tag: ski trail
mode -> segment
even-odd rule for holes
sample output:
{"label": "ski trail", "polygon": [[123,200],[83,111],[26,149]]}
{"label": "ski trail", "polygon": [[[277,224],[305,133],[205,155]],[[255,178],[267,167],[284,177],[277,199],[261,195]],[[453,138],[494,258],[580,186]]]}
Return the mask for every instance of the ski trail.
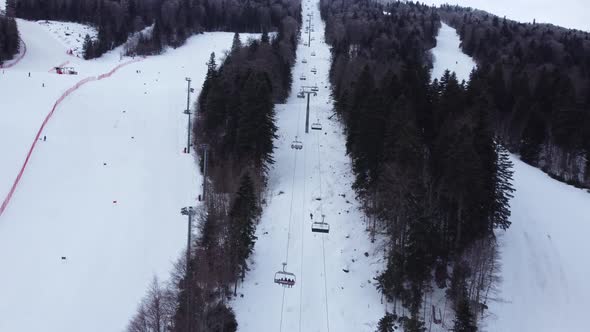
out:
{"label": "ski trail", "polygon": [[58,98],[42,123],[27,154],[24,162],[13,183],[11,188],[0,207],[0,217],[2,216],[17,188],[27,166],[31,156],[37,144],[46,125],[53,115],[55,111],[62,101],[68,97],[72,93],[88,83],[93,81],[100,80],[111,77],[118,70],[126,66],[143,60],[143,58],[133,59],[115,67],[110,71],[97,77],[93,76],[83,79],[67,90]]}
{"label": "ski trail", "polygon": [[[310,48],[299,44],[293,74],[294,80],[291,93],[286,104],[276,105],[276,122],[278,129],[274,155],[275,163],[269,174],[269,184],[265,207],[256,234],[258,238],[250,264],[251,270],[239,288],[237,297],[232,303],[241,332],[276,330],[286,332],[338,331],[343,332],[372,332],[385,311],[373,279],[383,267],[383,254],[369,239],[363,214],[352,186],[353,178],[350,159],[346,154],[342,124],[335,118],[330,118],[334,111],[330,94],[329,72],[331,63],[330,49],[323,39],[325,25],[321,20],[317,1],[304,1],[302,33],[307,25],[305,20],[311,13],[314,29]],[[289,258],[287,271],[295,274],[297,280],[293,288],[284,288],[273,282],[273,275],[280,270],[288,238]],[[296,97],[303,86],[318,86],[317,96],[310,96],[309,124],[321,123],[321,129],[304,132],[306,119],[306,100]],[[312,221],[321,221],[323,214],[330,227],[329,234],[312,232]],[[291,143],[296,139],[303,143],[303,150],[291,149]],[[294,199],[292,217],[288,219],[290,200]],[[307,42],[309,37],[303,33],[300,40]]]}

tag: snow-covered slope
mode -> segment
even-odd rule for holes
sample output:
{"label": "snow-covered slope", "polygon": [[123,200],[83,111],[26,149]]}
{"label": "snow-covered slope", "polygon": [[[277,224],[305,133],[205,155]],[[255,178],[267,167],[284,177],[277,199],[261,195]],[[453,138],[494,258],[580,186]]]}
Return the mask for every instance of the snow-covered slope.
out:
{"label": "snow-covered slope", "polygon": [[[187,116],[182,113],[186,106],[186,76],[192,77],[197,93],[203,80],[210,51],[220,55],[231,46],[233,33],[210,33],[193,37],[181,48],[123,67],[109,76],[99,76],[128,61],[115,51],[97,60],[86,61],[67,55],[65,46],[40,24],[18,20],[20,32],[29,50],[22,62],[0,74],[2,102],[0,109],[0,148],[3,153],[0,169],[0,197],[4,199],[20,169],[41,124],[60,95],[77,82],[87,77],[94,78],[63,100],[41,134],[47,141],[38,141],[13,197],[0,219],[0,331],[97,332],[121,331],[127,324],[153,275],[167,277],[172,261],[178,257],[185,243],[187,219],[180,214],[180,207],[195,204],[200,182],[193,157],[182,153],[186,143]],[[58,75],[48,70],[69,59],[80,75]]]}
{"label": "snow-covered slope", "polygon": [[[585,313],[590,306],[590,284],[587,279],[590,274],[590,265],[586,256],[590,248],[587,237],[590,232],[590,194],[552,179],[541,171],[522,162],[513,155],[515,196],[510,202],[512,214],[511,219],[512,225],[506,232],[498,231],[501,254],[501,276],[503,280],[499,283],[495,301],[489,303],[489,316],[482,324],[483,330],[497,332],[515,332],[530,331],[543,332],[566,331],[579,332],[588,331],[588,325],[585,319]],[[465,57],[456,46],[459,42],[457,36],[443,29],[439,37],[437,49],[453,49],[457,52],[454,57],[450,52],[446,56],[436,57],[435,72],[457,66],[454,59],[459,59],[458,78],[462,79],[471,70],[469,62],[463,61]],[[455,36],[454,40],[448,36]],[[436,48],[433,53],[438,54]]]}
{"label": "snow-covered slope", "polygon": [[512,224],[507,232],[501,232],[502,274],[503,281],[499,286],[498,300],[490,304],[490,311],[493,315],[487,322],[489,331],[506,332],[533,331],[543,332],[562,331],[581,332],[589,330],[586,316],[590,303],[590,294],[588,254],[590,247],[587,237],[590,232],[590,194],[552,179],[540,170],[525,164],[516,158],[511,158],[515,165],[514,185],[516,190],[515,197],[511,200]]}
{"label": "snow-covered slope", "polygon": [[[238,290],[239,295],[233,304],[241,332],[276,331],[306,331],[373,332],[386,307],[380,303],[380,296],[375,287],[373,278],[382,266],[382,251],[369,241],[363,217],[351,186],[353,178],[349,159],[345,154],[345,140],[341,125],[333,115],[328,76],[331,57],[329,48],[323,41],[324,24],[320,18],[317,2],[312,0],[304,6],[303,17],[313,12],[314,38],[310,47],[299,46],[293,75],[294,81],[292,93],[286,104],[277,106],[278,139],[275,154],[276,163],[271,171],[267,204],[257,231],[258,238],[253,256],[252,269]],[[322,130],[305,133],[305,100],[295,96],[303,85],[320,87],[317,97],[311,97],[310,123],[321,122]],[[295,274],[297,279],[295,286],[287,289],[273,283],[274,273],[282,269],[281,262],[287,262],[286,270]],[[330,234],[311,233],[311,212],[314,221],[320,220],[323,213],[330,226]],[[303,144],[303,150],[293,150],[290,146],[296,135]],[[310,72],[314,66],[318,74]],[[307,80],[300,80],[301,75],[305,75]],[[307,35],[303,34],[301,38],[307,41]]]}
{"label": "snow-covered slope", "polygon": [[83,45],[86,35],[88,35],[93,39],[97,39],[98,31],[93,27],[77,23],[44,20],[37,23],[42,26],[52,33],[69,52],[70,50],[72,56],[83,57]]}
{"label": "snow-covered slope", "polygon": [[460,40],[455,30],[443,22],[437,37],[437,46],[432,50],[433,58],[433,68],[431,72],[432,79],[440,79],[443,75],[446,69],[456,73],[458,79],[467,81],[472,70],[476,65],[472,58],[462,52],[460,48]]}
{"label": "snow-covered slope", "polygon": [[484,10],[501,17],[505,16],[509,19],[532,23],[534,19],[539,23],[550,23],[568,28],[590,31],[590,22],[588,19],[588,13],[590,13],[590,2],[586,0],[563,0],[559,1],[551,0],[496,0],[492,1],[488,0],[428,0],[422,2],[429,5],[455,4],[466,7],[470,7]]}

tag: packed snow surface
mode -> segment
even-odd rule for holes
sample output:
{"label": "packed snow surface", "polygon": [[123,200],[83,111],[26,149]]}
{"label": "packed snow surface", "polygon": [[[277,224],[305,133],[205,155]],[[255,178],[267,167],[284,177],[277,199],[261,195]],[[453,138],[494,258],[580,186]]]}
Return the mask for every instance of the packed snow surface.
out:
{"label": "packed snow surface", "polygon": [[439,5],[448,4],[474,8],[484,10],[501,17],[505,16],[510,19],[527,23],[532,23],[534,19],[538,23],[549,23],[569,28],[586,31],[590,31],[590,20],[588,20],[588,13],[590,13],[590,1],[586,0],[562,0],[558,1],[552,0],[453,0],[429,0],[422,2],[428,5]]}
{"label": "packed snow surface", "polygon": [[[323,40],[324,24],[321,20],[316,0],[304,2],[303,19],[311,12],[315,39],[309,48],[299,44],[293,75],[294,79],[292,92],[286,104],[277,106],[278,137],[274,156],[276,162],[270,173],[269,191],[261,221],[257,229],[257,240],[250,271],[238,289],[238,297],[233,301],[240,332],[279,331],[289,332],[306,331],[373,332],[385,311],[373,279],[383,267],[383,251],[370,242],[364,218],[351,186],[353,179],[350,162],[345,149],[345,138],[341,124],[334,115],[328,77],[331,58],[330,50]],[[317,85],[319,89],[317,96],[311,96],[310,124],[321,123],[322,129],[305,132],[305,99],[296,98],[301,86]],[[276,271],[282,270],[282,262],[288,263],[285,270],[296,275],[296,284],[291,288],[284,288],[272,281]],[[329,234],[311,233],[312,221],[321,221],[322,213],[330,227]],[[304,144],[301,150],[290,149],[295,137]],[[302,34],[302,41],[307,42],[307,34]],[[310,72],[315,66],[317,74]],[[304,74],[307,80],[299,79]]]}
{"label": "packed snow surface", "polygon": [[437,37],[437,46],[432,50],[434,65],[431,74],[432,79],[440,79],[446,70],[450,70],[451,72],[455,72],[459,81],[463,80],[467,81],[471,72],[476,65],[472,58],[462,52],[460,48],[460,39],[455,30],[443,22]]}
{"label": "packed snow surface", "polygon": [[[510,203],[512,215],[510,219],[513,225],[506,231],[498,231],[501,255],[501,280],[493,300],[489,304],[489,315],[482,324],[483,330],[493,332],[515,332],[528,331],[545,332],[564,331],[579,332],[588,331],[586,313],[590,305],[590,284],[588,278],[590,271],[587,254],[590,250],[590,246],[587,237],[590,232],[590,193],[556,181],[538,169],[527,165],[514,156],[511,159],[514,164],[514,177],[513,184],[516,191]],[[465,57],[458,48],[454,48],[456,53],[454,57],[449,51],[446,56],[436,57],[435,72],[449,68],[455,68],[457,59],[463,65],[458,68],[460,73],[471,71],[467,62],[462,61]],[[439,35],[437,48],[445,49],[449,45],[458,43],[458,37],[443,26]],[[451,34],[456,40],[452,41]],[[435,49],[432,53],[440,52]]]}
{"label": "packed snow surface", "polygon": [[[0,72],[0,91],[2,103],[0,109],[0,149],[3,153],[0,165],[0,198],[4,199],[19,172],[42,123],[58,98],[69,88],[87,77],[94,78],[64,99],[58,106],[39,137],[47,137],[38,141],[13,197],[0,219],[0,331],[21,332],[39,331],[58,332],[107,332],[124,330],[154,274],[164,280],[186,243],[187,219],[179,213],[182,207],[195,204],[201,181],[192,155],[184,154],[187,130],[186,100],[187,84],[184,77],[191,77],[196,94],[200,90],[210,52],[215,51],[218,56],[231,46],[233,33],[208,33],[190,38],[185,46],[123,67],[100,80],[95,79],[131,59],[121,58],[118,49],[94,61],[85,61],[67,54],[68,44],[55,38],[54,31],[39,23],[18,20],[21,36],[29,48],[25,57],[15,66]],[[58,75],[52,68],[67,61],[78,71],[78,75]]]}

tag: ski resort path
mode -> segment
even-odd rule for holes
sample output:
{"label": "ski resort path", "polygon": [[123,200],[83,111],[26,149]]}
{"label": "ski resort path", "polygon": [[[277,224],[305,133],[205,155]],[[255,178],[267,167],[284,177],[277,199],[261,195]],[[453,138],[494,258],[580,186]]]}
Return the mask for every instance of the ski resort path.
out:
{"label": "ski resort path", "polygon": [[[294,80],[291,95],[285,104],[276,106],[278,134],[274,156],[276,161],[270,173],[267,202],[256,234],[258,238],[252,260],[251,270],[238,290],[238,296],[233,304],[241,332],[275,331],[294,332],[338,331],[343,332],[373,332],[379,319],[384,315],[385,311],[373,279],[383,267],[383,253],[376,244],[371,244],[362,212],[351,188],[353,180],[350,161],[346,153],[343,127],[333,113],[328,76],[331,58],[329,46],[324,42],[324,24],[321,20],[317,1],[303,1],[303,20],[311,13],[313,27],[311,47],[299,45],[293,75]],[[318,96],[311,96],[309,124],[320,123],[323,129],[305,132],[306,102],[296,96],[302,86],[318,86]],[[285,270],[296,275],[296,283],[292,288],[286,288],[274,283],[273,277],[282,267],[283,262],[287,263]],[[322,221],[322,214],[331,228],[328,234],[311,232],[312,221]],[[295,138],[303,144],[302,150],[295,150],[290,147]],[[302,33],[301,40],[307,42],[307,34]],[[314,67],[318,74],[311,72]]]}
{"label": "ski resort path", "polygon": [[[164,279],[186,244],[186,218],[179,213],[182,206],[195,205],[201,183],[194,157],[183,153],[186,143],[187,117],[182,111],[186,109],[187,83],[184,77],[191,77],[197,96],[207,70],[206,63],[212,51],[220,56],[231,46],[233,33],[207,33],[189,38],[186,45],[142,61],[119,57],[120,48],[90,62],[68,56],[65,47],[41,24],[19,20],[22,37],[28,45],[27,56],[17,65],[0,75],[3,106],[0,110],[0,149],[4,152],[0,168],[0,197],[14,192],[0,219],[0,331],[109,332],[124,330],[154,276]],[[48,68],[68,60],[80,75],[59,75],[48,72]],[[14,180],[26,161],[26,168],[15,187]],[[33,154],[31,147],[31,137],[36,137]]]}

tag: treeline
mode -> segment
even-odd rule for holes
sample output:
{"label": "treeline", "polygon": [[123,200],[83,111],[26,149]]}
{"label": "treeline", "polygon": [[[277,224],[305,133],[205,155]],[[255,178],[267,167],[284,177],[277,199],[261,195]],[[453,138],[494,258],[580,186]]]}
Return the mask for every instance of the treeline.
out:
{"label": "treeline", "polygon": [[497,17],[484,12],[458,7],[443,6],[440,12],[444,20],[460,33],[463,51],[475,58],[479,65],[487,92],[485,96],[491,108],[496,132],[510,150],[520,155],[523,161],[540,168],[557,179],[579,186],[590,188],[590,33],[562,28],[546,24],[520,23]]}
{"label": "treeline", "polygon": [[454,74],[448,72],[439,80],[432,82],[429,75],[430,59],[428,50],[434,46],[440,23],[436,9],[419,4],[400,2],[385,5],[363,0],[321,0],[321,13],[327,24],[326,39],[332,46],[333,61],[330,74],[336,111],[345,124],[348,150],[356,178],[354,185],[367,213],[373,220],[373,231],[382,231],[387,237],[387,267],[377,278],[378,287],[388,301],[393,303],[393,313],[387,314],[379,324],[380,331],[390,331],[392,325],[402,324],[405,331],[425,331],[424,319],[428,316],[433,322],[428,294],[436,287],[445,289],[455,311],[455,331],[477,331],[476,319],[482,313],[497,270],[494,228],[509,228],[509,200],[512,192],[510,163],[507,153],[495,139],[488,103],[482,96],[482,80],[475,72],[469,84],[459,82]]}
{"label": "treeline", "polygon": [[[291,70],[293,66],[301,19],[299,10],[296,15],[283,17],[277,33],[272,38],[265,32],[260,39],[243,44],[236,32],[231,50],[221,65],[217,66],[214,53],[210,57],[207,74],[199,97],[195,104],[196,116],[193,129],[194,139],[193,144],[197,150],[204,179],[205,193],[197,218],[199,237],[193,242],[187,272],[185,260],[179,262],[168,285],[162,290],[158,283],[154,282],[127,330],[131,332],[161,331],[157,327],[167,326],[170,331],[187,332],[230,332],[238,330],[234,313],[227,303],[236,294],[238,283],[242,281],[248,269],[248,261],[256,241],[255,230],[261,213],[268,169],[273,165],[273,152],[277,129],[274,123],[274,103],[283,102],[288,95],[291,83]],[[172,311],[164,309],[172,307]]]}
{"label": "treeline", "polygon": [[160,52],[163,46],[179,47],[192,35],[204,31],[226,31],[249,32],[275,31],[279,28],[282,18],[297,15],[297,6],[288,0],[253,0],[247,1],[231,0],[33,0],[17,0],[16,13],[18,17],[35,20],[46,19],[79,22],[94,25],[98,30],[98,39],[85,48],[86,58],[97,57],[125,42],[130,34],[140,31],[147,27],[153,27],[151,36],[140,41],[138,50],[132,51],[147,54]]}
{"label": "treeline", "polygon": [[20,44],[19,37],[16,21],[11,17],[4,16],[0,14],[0,67],[4,61],[12,59],[18,52]]}

